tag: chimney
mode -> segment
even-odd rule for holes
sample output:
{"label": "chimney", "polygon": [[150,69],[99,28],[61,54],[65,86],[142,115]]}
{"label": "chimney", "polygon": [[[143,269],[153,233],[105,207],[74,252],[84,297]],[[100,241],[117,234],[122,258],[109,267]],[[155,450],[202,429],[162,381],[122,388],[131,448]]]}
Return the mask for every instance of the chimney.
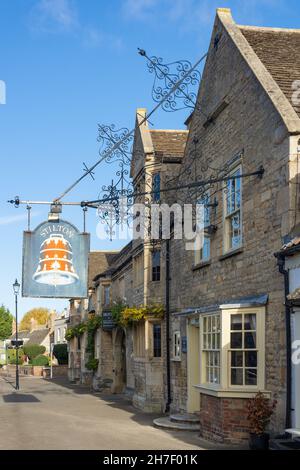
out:
{"label": "chimney", "polygon": [[31,332],[37,329],[37,324],[38,326],[37,320],[33,318],[31,318],[30,321],[30,332]]}

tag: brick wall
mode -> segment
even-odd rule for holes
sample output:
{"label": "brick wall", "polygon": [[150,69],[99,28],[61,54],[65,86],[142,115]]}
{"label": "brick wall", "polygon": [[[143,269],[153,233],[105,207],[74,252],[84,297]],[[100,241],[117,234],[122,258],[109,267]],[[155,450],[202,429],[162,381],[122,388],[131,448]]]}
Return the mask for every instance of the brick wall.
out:
{"label": "brick wall", "polygon": [[206,439],[229,444],[238,444],[242,441],[248,439],[249,435],[249,430],[248,423],[246,418],[247,414],[247,399],[233,398],[219,398],[212,396],[201,394],[201,400],[200,423],[200,436]]}

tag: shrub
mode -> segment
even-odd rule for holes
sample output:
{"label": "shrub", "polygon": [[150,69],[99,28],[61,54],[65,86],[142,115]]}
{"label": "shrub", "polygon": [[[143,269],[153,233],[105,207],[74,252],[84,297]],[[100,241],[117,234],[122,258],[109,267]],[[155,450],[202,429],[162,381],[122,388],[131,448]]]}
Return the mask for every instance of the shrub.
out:
{"label": "shrub", "polygon": [[91,360],[90,358],[86,364],[86,367],[88,370],[95,371],[97,370],[99,364],[99,360],[95,358],[91,358]]}
{"label": "shrub", "polygon": [[23,348],[25,356],[26,354],[30,360],[32,360],[36,357],[43,354],[46,350],[45,346],[43,346],[36,344],[28,344],[30,345],[25,345]]}
{"label": "shrub", "polygon": [[55,344],[53,350],[53,354],[57,360],[59,365],[69,364],[68,363],[68,355],[67,344]]}
{"label": "shrub", "polygon": [[[7,360],[8,364],[16,364],[16,349],[7,349]],[[24,354],[23,349],[19,348],[18,351],[19,364],[23,364],[23,358]]]}
{"label": "shrub", "polygon": [[276,400],[271,401],[266,398],[262,392],[258,392],[255,397],[249,400],[248,405],[248,418],[250,426],[250,432],[254,434],[259,435],[263,434],[268,424],[276,406],[277,402]]}
{"label": "shrub", "polygon": [[49,364],[49,358],[46,356],[42,355],[38,355],[38,356],[34,358],[31,362],[32,365],[35,366],[48,366]]}

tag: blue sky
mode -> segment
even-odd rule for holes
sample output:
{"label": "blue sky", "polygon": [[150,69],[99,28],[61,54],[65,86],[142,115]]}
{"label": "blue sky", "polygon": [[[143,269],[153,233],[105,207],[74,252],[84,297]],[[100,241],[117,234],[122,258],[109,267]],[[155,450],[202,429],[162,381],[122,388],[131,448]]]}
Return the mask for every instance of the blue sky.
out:
{"label": "blue sky", "polygon": [[[159,55],[167,60],[188,59],[193,62],[206,52],[217,7],[230,7],[234,18],[238,23],[293,28],[299,27],[298,1],[264,0],[110,0],[0,0],[0,80],[5,81],[7,92],[6,105],[0,105],[0,156],[1,160],[0,213],[0,301],[13,310],[12,284],[17,276],[21,280],[22,246],[22,232],[26,227],[26,211],[24,206],[16,209],[7,204],[6,200],[18,195],[23,199],[53,200],[82,172],[82,161],[92,165],[98,156],[97,123],[114,123],[118,126],[133,127],[136,107],[152,107],[151,93],[152,79],[146,69],[144,60],[137,54],[137,47],[142,47],[151,55]],[[95,183],[88,177],[65,200],[95,199],[103,185],[110,181],[112,174],[111,166],[103,165],[96,171]],[[187,112],[168,113],[157,112],[151,121],[155,128],[182,128]],[[95,213],[89,211],[88,228],[92,235],[92,249],[107,249],[117,247],[108,241],[100,241],[95,234],[97,221]],[[20,315],[30,308],[40,305],[62,309],[66,303],[61,301],[30,299],[20,299]],[[47,218],[48,207],[36,206],[32,212],[32,227]],[[81,209],[64,209],[63,217],[82,227]]]}

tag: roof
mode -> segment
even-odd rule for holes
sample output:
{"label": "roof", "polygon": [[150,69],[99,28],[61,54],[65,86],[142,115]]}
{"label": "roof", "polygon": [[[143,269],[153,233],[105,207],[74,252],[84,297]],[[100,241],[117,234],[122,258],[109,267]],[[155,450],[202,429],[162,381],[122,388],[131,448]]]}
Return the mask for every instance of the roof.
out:
{"label": "roof", "polygon": [[300,300],[300,288],[295,289],[292,293],[290,293],[287,297],[287,299],[291,301],[296,301]]}
{"label": "roof", "polygon": [[291,251],[295,251],[299,249],[300,249],[300,237],[296,237],[284,244],[281,248],[279,252],[279,254],[286,254]]}
{"label": "roof", "polygon": [[118,269],[120,269],[129,262],[131,261],[132,253],[132,241],[131,241],[121,249],[114,257],[111,261],[111,262],[106,269],[102,271],[93,278],[94,282],[97,282],[101,277],[110,276],[115,273]]}
{"label": "roof", "polygon": [[189,130],[155,130],[151,129],[153,130],[149,130],[152,140],[154,151],[163,155],[174,156],[183,156],[186,144],[188,134]]}
{"label": "roof", "polygon": [[91,287],[93,286],[93,281],[95,277],[99,272],[103,272],[114,260],[118,252],[114,251],[110,252],[106,251],[92,251],[89,253],[88,274],[88,286]]}
{"label": "roof", "polygon": [[[28,330],[21,330],[23,331],[18,331],[18,339],[22,339],[29,338],[30,334],[30,331]],[[14,340],[16,338],[16,334],[14,332],[9,338],[9,339]]]}
{"label": "roof", "polygon": [[25,344],[41,344],[47,336],[49,334],[50,330],[47,328],[45,329],[43,329],[33,330],[30,334],[28,342]]}
{"label": "roof", "polygon": [[[23,340],[29,338],[27,344],[41,344],[48,334],[50,330],[47,328],[42,328],[40,329],[36,329],[31,332],[28,330],[19,331],[18,334],[18,338],[19,340]],[[10,340],[14,340],[16,339],[16,335],[15,333],[9,337]]]}
{"label": "roof", "polygon": [[295,30],[275,28],[265,28],[245,26],[239,26],[242,33],[254,51],[268,71],[272,76],[286,97],[293,106],[299,117],[300,115],[300,105],[296,106],[292,104],[292,98],[293,90],[292,85],[295,80],[300,80],[300,30]]}

